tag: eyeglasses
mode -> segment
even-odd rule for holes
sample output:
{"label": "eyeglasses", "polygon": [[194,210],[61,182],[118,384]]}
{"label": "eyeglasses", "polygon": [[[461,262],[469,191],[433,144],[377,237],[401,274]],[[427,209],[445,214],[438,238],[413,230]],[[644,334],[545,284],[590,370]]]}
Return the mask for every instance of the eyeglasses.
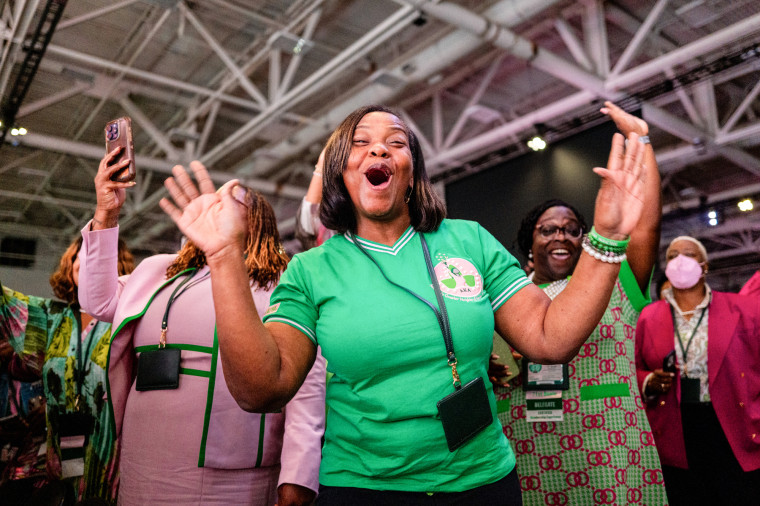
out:
{"label": "eyeglasses", "polygon": [[570,224],[564,227],[560,227],[555,225],[540,225],[536,227],[542,237],[547,238],[553,237],[556,234],[561,231],[566,237],[579,238],[583,232],[582,228],[576,224]]}

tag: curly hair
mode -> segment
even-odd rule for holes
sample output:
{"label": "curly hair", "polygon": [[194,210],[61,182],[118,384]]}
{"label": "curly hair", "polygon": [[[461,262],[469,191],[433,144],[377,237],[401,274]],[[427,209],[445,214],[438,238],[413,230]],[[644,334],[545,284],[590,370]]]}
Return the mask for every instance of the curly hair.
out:
{"label": "curly hair", "polygon": [[[73,265],[77,258],[83,242],[81,234],[70,244],[60,259],[58,267],[51,276],[49,281],[55,295],[60,299],[70,304],[78,303],[77,286],[74,281],[73,274]],[[119,275],[123,275],[131,273],[135,267],[134,257],[127,247],[125,242],[120,238],[118,241],[118,269]]]}
{"label": "curly hair", "polygon": [[323,171],[323,195],[320,207],[320,220],[324,226],[342,233],[347,231],[356,232],[357,225],[354,206],[343,180],[343,173],[347,166],[356,127],[365,115],[372,112],[382,112],[390,114],[399,119],[407,136],[412,157],[413,177],[413,191],[408,204],[411,224],[415,230],[423,232],[436,231],[446,214],[446,208],[441,199],[435,191],[425,169],[424,159],[419,141],[414,133],[398,114],[389,108],[379,105],[369,105],[357,109],[348,115],[332,134],[325,149],[325,165]]}
{"label": "curly hair", "polygon": [[[249,277],[260,287],[267,289],[276,284],[287,265],[289,258],[282,247],[274,211],[270,204],[260,193],[246,188],[250,197],[247,204],[249,232],[245,252],[245,263]],[[192,242],[188,240],[178,253],[173,263],[167,269],[166,274],[167,280],[188,268],[203,268],[207,263],[205,253]]]}
{"label": "curly hair", "polygon": [[574,206],[560,199],[549,199],[539,204],[530,210],[522,220],[517,235],[516,239],[519,251],[527,258],[532,249],[533,241],[533,234],[537,221],[544,212],[550,208],[555,207],[565,207],[571,210],[575,215],[579,222],[584,233],[589,230],[584,217]]}

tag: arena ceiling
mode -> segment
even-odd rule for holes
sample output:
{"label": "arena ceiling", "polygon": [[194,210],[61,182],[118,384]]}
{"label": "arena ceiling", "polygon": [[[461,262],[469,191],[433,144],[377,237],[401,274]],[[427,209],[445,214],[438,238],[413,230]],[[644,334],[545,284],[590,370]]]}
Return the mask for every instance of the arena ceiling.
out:
{"label": "arena ceiling", "polygon": [[[218,183],[237,177],[263,192],[275,206],[283,235],[291,234],[295,210],[306,189],[314,163],[328,134],[348,112],[365,103],[384,103],[397,109],[420,132],[431,177],[442,185],[527,152],[525,141],[539,130],[552,142],[605,121],[597,111],[602,100],[614,99],[630,110],[641,109],[649,124],[663,180],[664,210],[663,243],[684,232],[697,236],[707,243],[715,266],[727,273],[759,268],[760,212],[740,213],[735,202],[752,196],[760,206],[760,2],[753,0],[566,1],[556,0],[447,1],[401,0],[0,0],[0,91],[6,130],[0,152],[0,235],[37,239],[37,254],[59,253],[94,210],[93,178],[103,151],[103,127],[108,120],[125,114],[133,117],[138,178],[122,213],[121,234],[140,255],[175,250],[179,233],[156,204],[164,192],[161,184],[173,165],[198,158],[210,167]],[[717,212],[718,226],[709,226],[703,216],[710,210]],[[25,127],[26,135],[11,136],[10,127]]]}

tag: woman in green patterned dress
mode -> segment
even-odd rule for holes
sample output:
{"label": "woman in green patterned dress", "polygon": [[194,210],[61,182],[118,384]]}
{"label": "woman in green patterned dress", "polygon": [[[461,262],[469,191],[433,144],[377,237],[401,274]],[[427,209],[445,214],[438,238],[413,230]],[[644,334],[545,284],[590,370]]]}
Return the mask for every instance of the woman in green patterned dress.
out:
{"label": "woman in green patterned dress", "polygon": [[[605,314],[576,357],[566,365],[542,366],[523,360],[523,374],[506,387],[496,387],[499,417],[517,456],[517,466],[525,505],[630,504],[662,505],[667,503],[660,463],[635,379],[634,352],[635,325],[640,311],[648,302],[649,281],[657,253],[661,213],[659,176],[651,145],[646,150],[646,189],[643,212],[626,251],[628,259],[622,265]],[[523,254],[532,261],[534,270],[529,277],[553,299],[566,286],[581,253],[582,234],[588,231],[584,218],[574,207],[560,200],[550,200],[538,205],[523,219],[518,234],[518,246]],[[602,112],[609,114],[624,135],[635,132],[647,140],[648,128],[645,122],[608,103]]]}
{"label": "woman in green patterned dress", "polygon": [[[35,374],[43,380],[47,416],[46,465],[48,480],[63,480],[72,484],[79,499],[100,498],[114,503],[118,482],[117,447],[108,419],[106,392],[106,367],[112,324],[98,321],[80,311],[77,294],[79,263],[78,255],[82,242],[80,235],[65,251],[50,282],[56,296],[62,300],[28,296],[6,289],[2,302],[6,306],[24,310],[2,312],[19,321],[5,327],[14,330],[8,338],[14,350],[14,356],[10,363],[11,377],[27,378]],[[129,274],[134,268],[134,258],[121,240],[117,262],[120,275]]]}

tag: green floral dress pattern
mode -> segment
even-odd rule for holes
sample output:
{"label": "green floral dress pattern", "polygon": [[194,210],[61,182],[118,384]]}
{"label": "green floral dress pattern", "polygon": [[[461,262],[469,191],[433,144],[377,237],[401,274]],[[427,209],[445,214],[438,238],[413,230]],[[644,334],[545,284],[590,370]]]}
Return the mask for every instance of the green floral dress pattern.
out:
{"label": "green floral dress pattern", "polygon": [[[58,434],[59,420],[62,414],[74,412],[77,395],[76,370],[77,340],[80,335],[74,308],[62,302],[44,298],[23,295],[5,288],[2,303],[11,320],[5,327],[13,330],[9,338],[18,358],[25,364],[27,371],[38,371],[43,381],[46,401],[47,431],[47,471],[50,478],[59,478],[62,472],[60,438]],[[84,450],[84,476],[73,479],[80,499],[96,497],[115,503],[118,483],[117,444],[108,417],[109,412],[106,397],[106,367],[111,335],[111,323],[94,321],[84,330],[81,348],[85,373],[83,378],[80,411],[92,415],[95,420],[94,432],[86,439]]]}

